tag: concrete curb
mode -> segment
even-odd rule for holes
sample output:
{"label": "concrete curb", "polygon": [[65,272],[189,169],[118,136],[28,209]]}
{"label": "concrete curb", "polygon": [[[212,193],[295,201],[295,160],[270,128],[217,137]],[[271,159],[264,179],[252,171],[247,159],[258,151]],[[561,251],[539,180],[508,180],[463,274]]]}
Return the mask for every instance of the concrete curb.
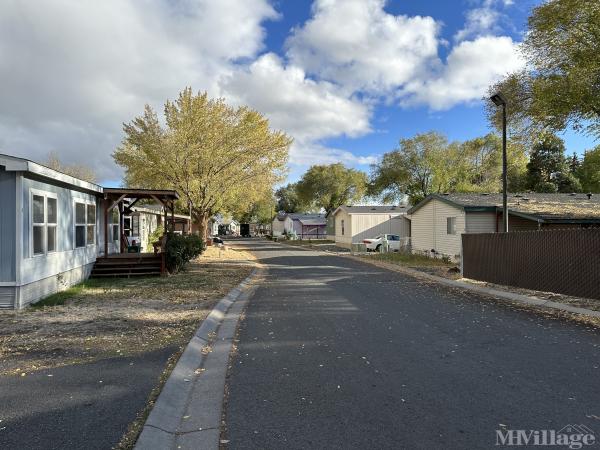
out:
{"label": "concrete curb", "polygon": [[256,287],[252,283],[264,270],[259,266],[243,281],[220,300],[200,326],[184,351],[166,382],[151,412],[146,421],[134,448],[140,450],[193,449],[197,450],[206,449],[215,450],[219,448],[219,441],[225,382],[230,352],[239,318]]}
{"label": "concrete curb", "polygon": [[377,261],[371,261],[365,258],[355,256],[350,253],[337,253],[318,249],[311,247],[303,247],[280,243],[279,244],[288,248],[293,248],[318,252],[334,256],[344,257],[394,271],[404,273],[413,277],[439,283],[454,288],[469,290],[481,294],[504,300],[520,303],[526,305],[547,308],[560,311],[590,316],[600,318],[600,311],[591,310],[586,308],[582,308],[533,296],[503,291],[483,286],[471,285],[464,281],[460,281],[452,280],[405,267],[393,264]]}

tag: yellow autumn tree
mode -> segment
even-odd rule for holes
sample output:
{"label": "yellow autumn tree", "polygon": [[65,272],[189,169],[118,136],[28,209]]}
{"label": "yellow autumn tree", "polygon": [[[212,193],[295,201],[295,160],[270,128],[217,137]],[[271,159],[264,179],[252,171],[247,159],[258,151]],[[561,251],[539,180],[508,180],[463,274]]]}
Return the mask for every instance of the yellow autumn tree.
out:
{"label": "yellow autumn tree", "polygon": [[289,148],[292,141],[284,132],[272,130],[267,119],[259,113],[247,107],[232,107],[222,99],[210,99],[206,93],[193,94],[191,88],[186,88],[174,102],[167,101],[164,110],[166,126],[162,126],[156,113],[150,106],[146,106],[143,114],[124,126],[125,137],[113,155],[115,161],[125,169],[125,182],[129,187],[163,189],[176,189],[180,194],[184,205],[191,210],[194,220],[200,225],[201,236],[206,236],[207,222],[214,213],[244,209],[271,193],[274,185],[285,177]]}

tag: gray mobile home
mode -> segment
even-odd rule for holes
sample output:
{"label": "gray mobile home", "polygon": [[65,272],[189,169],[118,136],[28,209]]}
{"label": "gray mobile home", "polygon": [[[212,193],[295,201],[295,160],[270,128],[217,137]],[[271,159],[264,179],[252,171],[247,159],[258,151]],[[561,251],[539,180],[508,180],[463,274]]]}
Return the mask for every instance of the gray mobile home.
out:
{"label": "gray mobile home", "polygon": [[[61,173],[25,159],[0,154],[0,307],[19,309],[46,296],[84,280],[91,271],[100,249],[104,248],[103,242],[99,242],[103,237],[99,230],[102,219],[102,187]],[[116,251],[118,242],[110,242],[109,251]]]}

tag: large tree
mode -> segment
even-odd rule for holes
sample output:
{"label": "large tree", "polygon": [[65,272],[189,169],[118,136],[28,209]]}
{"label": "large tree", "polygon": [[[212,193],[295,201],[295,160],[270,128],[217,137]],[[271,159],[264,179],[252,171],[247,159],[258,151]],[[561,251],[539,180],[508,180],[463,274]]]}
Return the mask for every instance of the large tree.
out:
{"label": "large tree", "polygon": [[412,138],[400,140],[398,149],[385,153],[380,161],[371,167],[369,191],[370,195],[381,197],[386,202],[401,200],[407,195],[411,204],[415,204],[422,199],[433,192],[451,191],[456,180],[455,173],[465,169],[459,163],[460,148],[456,145],[450,146],[446,138],[438,133],[430,132],[423,134],[418,134]]}
{"label": "large tree", "polygon": [[299,198],[297,190],[297,183],[290,183],[286,185],[279,188],[275,191],[275,196],[277,203],[277,212],[282,211],[287,213],[291,213],[304,212],[305,208]]}
{"label": "large tree", "polygon": [[185,205],[189,207],[194,218],[200,225],[201,235],[205,235],[209,216],[221,211],[238,211],[269,195],[275,183],[281,181],[285,173],[291,139],[283,132],[271,130],[267,119],[259,113],[244,106],[235,108],[227,105],[223,99],[210,99],[205,92],[196,95],[188,88],[181,92],[176,102],[167,101],[164,110],[166,126],[162,126],[155,112],[147,105],[143,115],[124,125],[125,137],[121,145],[113,155],[115,161],[125,169],[125,183],[130,187],[175,189],[182,195]]}
{"label": "large tree", "polygon": [[[490,92],[501,91],[508,100],[508,109],[512,131],[524,138],[535,137],[540,130],[558,131],[570,127],[600,136],[600,50],[600,2],[587,0],[550,0],[534,8],[528,22],[528,30],[523,45],[523,53],[527,62],[526,70],[512,74],[490,88]],[[489,117],[496,126],[500,124],[500,111],[488,103]]]}
{"label": "large tree", "polygon": [[563,140],[554,135],[548,134],[544,136],[533,146],[530,157],[530,161],[527,165],[527,187],[532,190],[539,192],[577,192],[581,190],[581,186],[575,175],[571,173],[567,159],[565,156],[565,148]]}
{"label": "large tree", "polygon": [[260,199],[248,206],[244,211],[236,212],[234,213],[234,217],[238,218],[240,223],[257,223],[263,225],[270,224],[274,218],[277,204],[271,193],[271,194],[262,199]]}
{"label": "large tree", "polygon": [[583,190],[586,192],[600,193],[600,145],[593,149],[586,151],[579,171]]}
{"label": "large tree", "polygon": [[317,165],[311,166],[296,185],[297,194],[301,204],[305,205],[309,208],[323,209],[328,214],[340,206],[346,204],[358,201],[366,194],[367,178],[365,173],[361,171],[346,167],[340,163],[328,165]]}
{"label": "large tree", "polygon": [[[491,134],[463,142],[448,142],[444,136],[438,133],[431,132],[401,140],[398,149],[384,154],[380,162],[372,166],[369,194],[380,197],[385,201],[392,201],[408,195],[411,204],[415,204],[431,193],[454,192],[498,192],[501,188],[501,159],[502,149],[500,139],[495,135]],[[509,190],[518,191],[523,187],[526,159],[526,154],[523,146],[510,141],[507,149],[509,162],[508,171]]]}

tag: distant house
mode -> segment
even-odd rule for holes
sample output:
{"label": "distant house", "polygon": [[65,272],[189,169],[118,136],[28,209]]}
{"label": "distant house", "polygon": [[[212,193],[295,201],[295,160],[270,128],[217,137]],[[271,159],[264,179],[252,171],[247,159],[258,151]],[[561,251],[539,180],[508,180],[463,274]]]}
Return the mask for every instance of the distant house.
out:
{"label": "distant house", "polygon": [[[123,218],[123,234],[127,237],[130,244],[134,241],[144,250],[148,249],[152,243],[149,241],[150,235],[162,226],[164,229],[164,206],[152,204],[141,206],[135,206],[129,209]],[[182,214],[169,215],[169,219],[174,218],[174,232],[177,234],[188,234],[191,230],[191,216]]]}
{"label": "distant house", "polygon": [[217,236],[219,233],[219,218],[215,216],[212,216],[208,221],[208,230],[207,232],[209,236]]}
{"label": "distant house", "polygon": [[283,235],[286,231],[285,229],[285,225],[286,213],[279,212],[273,220],[271,226],[271,230],[272,236],[279,236]]}
{"label": "distant house", "polygon": [[235,235],[239,233],[239,222],[233,219],[223,219],[218,226],[218,235]]}
{"label": "distant house", "polygon": [[352,244],[361,243],[363,239],[372,238],[383,233],[397,234],[401,237],[410,237],[410,222],[406,217],[407,208],[403,206],[339,206],[332,214],[335,239],[336,245],[347,248],[351,248]]}
{"label": "distant house", "polygon": [[326,236],[326,217],[322,214],[307,214],[293,213],[287,215],[284,226],[288,231],[293,233],[300,239],[324,239]]}
{"label": "distant house", "polygon": [[[25,159],[7,155],[0,155],[0,308],[10,308],[19,309],[86,279],[97,269],[97,263],[102,259],[102,275],[118,274],[123,260],[120,254],[129,251],[130,237],[136,233],[141,234],[139,222],[133,205],[139,200],[156,201],[163,203],[164,222],[169,221],[169,229],[176,229],[172,212],[178,195],[175,191],[107,188],[67,175]],[[149,268],[154,275],[154,264],[158,264],[157,271],[162,272],[161,255],[147,254],[137,254],[136,259],[144,258],[148,266],[136,267],[136,261],[127,266],[128,276],[149,274]],[[117,258],[114,268],[112,259]],[[171,211],[168,217],[166,209]]]}
{"label": "distant house", "polygon": [[284,234],[294,234],[300,239],[324,239],[326,236],[326,228],[327,220],[323,214],[286,213],[280,213],[273,219],[272,226],[272,230],[273,236],[280,236]]}
{"label": "distant house", "polygon": [[[461,234],[466,233],[488,233],[497,232],[502,229],[502,194],[432,194],[407,211],[411,221],[411,245],[414,252],[446,256],[454,260],[459,260],[461,251]],[[583,194],[551,194],[530,193],[526,194],[510,194],[508,199],[509,219],[509,231],[538,230],[550,228],[564,228],[600,226],[600,196]]]}

